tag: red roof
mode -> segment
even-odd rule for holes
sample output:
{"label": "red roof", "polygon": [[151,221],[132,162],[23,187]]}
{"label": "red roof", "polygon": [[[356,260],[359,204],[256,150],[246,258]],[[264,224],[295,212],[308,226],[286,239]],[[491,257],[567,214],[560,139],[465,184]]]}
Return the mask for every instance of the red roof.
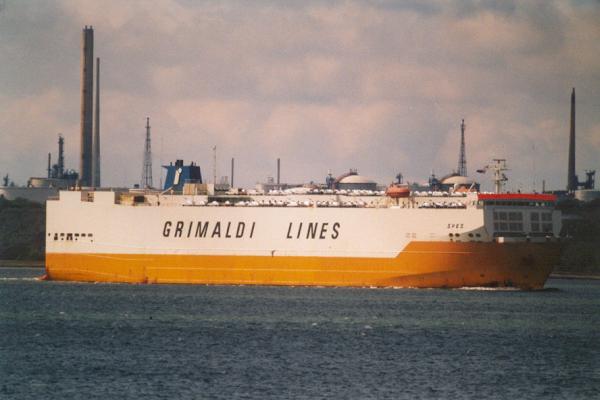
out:
{"label": "red roof", "polygon": [[556,195],[550,194],[524,193],[508,193],[492,194],[488,194],[478,193],[478,200],[514,200],[537,201],[556,201]]}

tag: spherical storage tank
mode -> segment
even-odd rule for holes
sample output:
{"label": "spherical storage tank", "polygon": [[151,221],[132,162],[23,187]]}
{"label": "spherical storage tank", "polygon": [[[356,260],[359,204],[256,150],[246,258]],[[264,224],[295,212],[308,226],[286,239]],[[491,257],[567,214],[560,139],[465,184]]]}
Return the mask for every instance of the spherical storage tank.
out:
{"label": "spherical storage tank", "polygon": [[344,177],[337,182],[337,188],[347,190],[368,190],[375,191],[377,187],[376,182],[369,179],[363,176],[357,174],[354,174]]}
{"label": "spherical storage tank", "polygon": [[445,190],[452,189],[456,190],[463,189],[468,189],[472,188],[477,191],[479,188],[479,184],[472,179],[468,177],[452,174],[441,179],[441,183]]}

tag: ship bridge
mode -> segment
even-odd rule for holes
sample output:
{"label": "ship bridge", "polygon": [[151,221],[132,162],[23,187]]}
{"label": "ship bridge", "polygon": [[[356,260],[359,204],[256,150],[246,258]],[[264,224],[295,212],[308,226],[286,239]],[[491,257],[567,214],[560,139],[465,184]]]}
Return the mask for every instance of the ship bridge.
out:
{"label": "ship bridge", "polygon": [[549,194],[527,194],[515,193],[487,194],[479,193],[478,198],[478,206],[484,208],[484,218],[486,229],[491,235],[501,241],[506,240],[518,240],[518,238],[535,241],[555,239],[559,236],[561,227],[560,212],[555,209],[556,196]]}

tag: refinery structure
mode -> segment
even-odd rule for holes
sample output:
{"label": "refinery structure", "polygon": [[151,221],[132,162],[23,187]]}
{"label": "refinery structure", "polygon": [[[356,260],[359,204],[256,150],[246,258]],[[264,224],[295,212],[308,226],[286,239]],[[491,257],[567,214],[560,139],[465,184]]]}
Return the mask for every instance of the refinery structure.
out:
{"label": "refinery structure", "polygon": [[18,186],[10,181],[8,174],[3,177],[3,184],[0,188],[0,196],[10,200],[20,198],[40,203],[44,203],[47,199],[58,196],[58,191],[78,187],[94,187],[99,188],[101,184],[100,142],[100,58],[96,59],[96,69],[95,80],[96,86],[94,102],[94,32],[92,27],[85,26],[82,33],[81,60],[81,122],[79,172],[65,167],[64,140],[63,134],[59,134],[58,145],[58,160],[56,164],[51,164],[51,153],[48,154],[47,177],[30,177],[26,186]]}
{"label": "refinery structure", "polygon": [[[64,164],[64,138],[60,136],[59,143],[58,162],[52,167],[49,154],[47,177],[31,177],[26,187],[14,186],[6,174],[0,187],[0,196],[11,198],[22,197],[41,202],[52,196],[57,196],[57,189],[74,188],[101,188],[100,107],[100,58],[94,59],[94,31],[92,26],[85,26],[82,31],[81,52],[81,102],[79,171],[69,170],[67,174]],[[266,182],[258,183],[254,189],[245,190],[237,188],[234,184],[234,172],[235,160],[231,158],[231,170],[230,177],[222,177],[220,181],[216,182],[216,145],[214,149],[213,182],[209,185],[204,181],[195,183],[211,190],[216,193],[237,192],[247,192],[268,193],[302,188],[332,190],[361,190],[371,192],[380,192],[386,188],[373,180],[361,175],[355,168],[336,176],[329,173],[325,178],[323,183],[287,183],[281,181],[281,159],[277,158],[276,178],[269,177]],[[466,124],[463,118],[460,124],[459,158],[456,170],[439,178],[432,173],[426,184],[410,183],[403,182],[402,173],[397,174],[396,185],[408,184],[411,190],[417,192],[461,192],[478,191],[480,187],[477,181],[468,176],[466,150]],[[560,198],[574,198],[587,201],[600,197],[599,192],[594,189],[595,171],[586,169],[586,181],[579,181],[575,168],[575,88],[571,95],[571,118],[569,135],[568,168],[566,191],[553,191]],[[146,118],[146,130],[141,180],[135,187],[146,190],[156,187],[152,174],[152,156],[150,132],[150,119]],[[506,167],[506,160],[495,160],[476,172],[492,171],[496,191],[501,191],[507,178],[504,174]],[[174,173],[169,172],[171,165],[162,166],[167,172],[167,178],[161,190],[169,190],[173,192],[177,186],[182,190],[182,185],[170,186],[169,174],[174,178]],[[189,165],[193,171],[200,166]],[[177,161],[177,165],[183,166],[183,161]]]}
{"label": "refinery structure", "polygon": [[586,180],[582,182],[580,182],[576,173],[576,115],[575,88],[573,87],[571,95],[570,129],[569,134],[568,167],[566,194],[582,201],[589,201],[600,198],[600,191],[595,190],[595,170],[585,170]]}

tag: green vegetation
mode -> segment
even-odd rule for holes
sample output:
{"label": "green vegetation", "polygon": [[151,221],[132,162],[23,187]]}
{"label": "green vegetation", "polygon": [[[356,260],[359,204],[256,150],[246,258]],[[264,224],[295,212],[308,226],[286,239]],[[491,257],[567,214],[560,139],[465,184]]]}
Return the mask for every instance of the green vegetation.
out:
{"label": "green vegetation", "polygon": [[9,201],[0,196],[0,260],[43,260],[45,251],[45,205],[40,204],[21,199]]}

